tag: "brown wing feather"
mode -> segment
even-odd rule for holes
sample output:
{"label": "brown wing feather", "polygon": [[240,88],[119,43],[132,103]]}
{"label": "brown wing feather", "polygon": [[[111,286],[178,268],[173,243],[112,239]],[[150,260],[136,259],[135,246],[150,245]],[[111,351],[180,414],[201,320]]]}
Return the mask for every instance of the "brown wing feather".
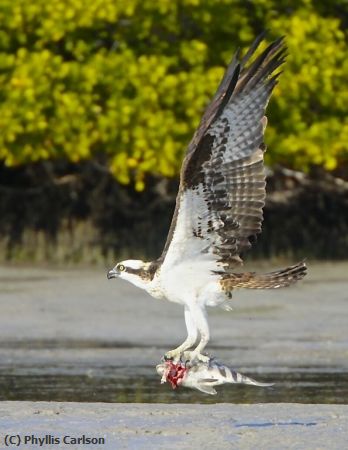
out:
{"label": "brown wing feather", "polygon": [[223,274],[219,283],[224,291],[229,292],[236,288],[263,289],[274,289],[288,286],[303,278],[307,272],[306,264],[303,261],[295,265],[291,266],[284,269],[264,274],[257,274],[252,272],[228,274]]}
{"label": "brown wing feather", "polygon": [[244,67],[259,45],[262,38],[258,38],[242,61],[238,62],[238,52],[234,57],[218,90],[202,119],[201,123],[190,144],[182,166],[180,186],[177,198],[176,208],[168,237],[161,259],[165,257],[174,235],[182,200],[189,197],[191,219],[187,221],[188,227],[186,239],[201,239],[205,240],[204,251],[216,255],[221,263],[229,270],[241,261],[239,254],[250,247],[249,237],[261,231],[262,213],[265,196],[265,177],[263,165],[263,153],[265,149],[263,134],[265,124],[264,111],[279,74],[272,74],[284,61],[284,51],[282,39],[275,41],[248,67]]}

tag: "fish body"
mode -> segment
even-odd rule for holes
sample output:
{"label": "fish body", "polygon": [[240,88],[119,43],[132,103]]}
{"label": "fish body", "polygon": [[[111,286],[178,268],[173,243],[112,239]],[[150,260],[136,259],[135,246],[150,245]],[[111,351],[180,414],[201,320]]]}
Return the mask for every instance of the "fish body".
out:
{"label": "fish body", "polygon": [[181,362],[175,363],[172,361],[166,361],[156,366],[157,373],[162,376],[161,383],[169,382],[174,389],[180,386],[195,389],[210,395],[215,395],[218,393],[213,387],[224,384],[245,384],[263,387],[268,387],[273,386],[273,383],[267,383],[259,382],[211,359],[207,362],[196,361],[193,363],[185,363]]}

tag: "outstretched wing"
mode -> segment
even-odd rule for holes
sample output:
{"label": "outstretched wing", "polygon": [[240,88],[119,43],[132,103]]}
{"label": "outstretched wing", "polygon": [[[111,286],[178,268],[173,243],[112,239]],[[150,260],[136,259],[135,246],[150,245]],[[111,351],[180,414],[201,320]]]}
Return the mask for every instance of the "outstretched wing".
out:
{"label": "outstretched wing", "polygon": [[263,37],[259,36],[243,59],[239,62],[239,52],[236,53],[211,103],[205,111],[200,125],[192,139],[182,166],[180,185],[176,203],[176,208],[167,240],[161,259],[172,264],[180,260],[206,256],[214,259],[228,271],[241,262],[240,254],[251,246],[249,238],[260,232],[263,217],[262,212],[265,199],[265,177],[263,159],[265,148],[263,141],[264,129],[266,125],[265,109],[278,77],[274,72],[284,61],[285,50],[282,38],[275,41],[251,63],[249,62]]}

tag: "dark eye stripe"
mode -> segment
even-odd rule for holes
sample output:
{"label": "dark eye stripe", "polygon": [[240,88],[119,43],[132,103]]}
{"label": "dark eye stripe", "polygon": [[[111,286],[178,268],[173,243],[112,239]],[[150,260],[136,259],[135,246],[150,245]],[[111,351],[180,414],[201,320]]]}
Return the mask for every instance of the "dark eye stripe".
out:
{"label": "dark eye stripe", "polygon": [[138,269],[136,269],[129,267],[125,267],[125,270],[127,273],[139,276],[142,276],[144,274],[144,270],[142,268]]}

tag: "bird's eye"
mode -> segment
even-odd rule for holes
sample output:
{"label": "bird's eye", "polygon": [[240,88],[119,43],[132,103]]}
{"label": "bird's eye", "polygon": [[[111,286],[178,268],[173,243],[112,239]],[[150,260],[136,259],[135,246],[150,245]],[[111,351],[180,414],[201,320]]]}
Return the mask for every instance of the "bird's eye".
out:
{"label": "bird's eye", "polygon": [[125,266],[121,264],[119,265],[117,266],[119,267],[117,267],[119,271],[125,271]]}

